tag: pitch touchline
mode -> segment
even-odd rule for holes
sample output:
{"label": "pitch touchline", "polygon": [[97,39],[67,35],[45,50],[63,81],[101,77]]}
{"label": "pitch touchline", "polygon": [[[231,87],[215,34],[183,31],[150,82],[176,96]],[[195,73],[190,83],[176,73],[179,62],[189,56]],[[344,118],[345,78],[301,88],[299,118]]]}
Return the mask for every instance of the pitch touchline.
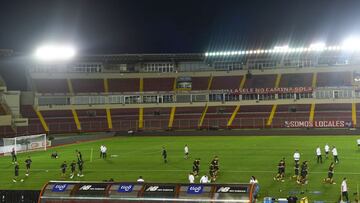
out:
{"label": "pitch touchline", "polygon": [[[93,170],[89,169],[91,170],[87,170],[83,171],[86,173],[86,171],[91,172],[100,172],[98,171],[105,172],[187,172],[190,170],[103,170],[101,169],[97,170]],[[276,171],[243,171],[232,170],[228,171],[224,171],[227,173],[274,173],[275,175]],[[60,169],[31,169],[31,171],[36,171],[36,172],[40,171],[44,172],[49,171],[60,171]],[[336,172],[336,174],[360,175],[360,171],[359,173],[353,172]],[[308,172],[311,174],[325,174],[328,172],[326,171],[322,172],[316,171],[314,172]],[[0,171],[13,171],[13,169],[0,169]]]}

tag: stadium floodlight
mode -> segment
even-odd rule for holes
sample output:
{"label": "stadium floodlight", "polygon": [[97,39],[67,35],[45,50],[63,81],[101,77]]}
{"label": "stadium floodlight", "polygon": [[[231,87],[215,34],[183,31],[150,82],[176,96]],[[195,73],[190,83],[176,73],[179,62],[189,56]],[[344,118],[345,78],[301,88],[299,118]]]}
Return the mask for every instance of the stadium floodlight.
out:
{"label": "stadium floodlight", "polygon": [[36,59],[43,61],[61,61],[68,60],[72,58],[76,55],[76,51],[75,50],[72,46],[64,45],[46,45],[40,47],[36,50],[35,55]]}
{"label": "stadium floodlight", "polygon": [[316,42],[318,43],[314,43],[309,46],[310,51],[311,50],[318,51],[322,51],[326,48],[326,44],[322,42]]}
{"label": "stadium floodlight", "polygon": [[341,48],[344,50],[351,51],[353,51],[360,50],[360,38],[354,37],[350,37],[346,39],[343,43]]}

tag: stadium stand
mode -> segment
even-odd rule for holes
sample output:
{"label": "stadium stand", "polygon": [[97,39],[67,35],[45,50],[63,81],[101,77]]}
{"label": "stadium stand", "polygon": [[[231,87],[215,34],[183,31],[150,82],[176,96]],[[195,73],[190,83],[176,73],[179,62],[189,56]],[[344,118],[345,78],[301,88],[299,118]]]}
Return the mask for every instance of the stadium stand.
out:
{"label": "stadium stand", "polygon": [[139,84],[140,79],[138,78],[132,78],[130,79],[108,79],[109,88],[109,92],[138,92],[139,90]]}
{"label": "stadium stand", "polygon": [[235,106],[209,106],[207,110],[202,126],[202,128],[212,129],[225,128],[227,127],[227,124],[229,119],[235,108]]}
{"label": "stadium stand", "polygon": [[21,129],[22,131],[20,132],[22,132],[25,130],[28,134],[35,134],[44,133],[45,131],[41,124],[41,123],[36,113],[31,105],[23,105],[20,110],[23,117],[28,118],[28,125],[27,129]]}
{"label": "stadium stand", "polygon": [[352,84],[352,79],[351,72],[322,72],[317,74],[317,87],[332,87],[351,86]]}
{"label": "stadium stand", "polygon": [[270,74],[272,75],[251,75],[251,77],[246,79],[244,87],[247,88],[259,88],[270,87],[274,87],[277,75]]}
{"label": "stadium stand", "polygon": [[105,109],[91,109],[87,110],[76,110],[80,123],[82,132],[92,132],[103,131],[107,131],[109,130],[107,121],[106,117],[106,113]]}
{"label": "stadium stand", "polygon": [[192,77],[192,90],[196,91],[197,90],[207,90],[209,81],[210,78],[208,77]]}
{"label": "stadium stand", "polygon": [[174,82],[175,78],[144,78],[144,91],[171,91],[173,90]]}
{"label": "stadium stand", "polygon": [[310,108],[310,104],[297,104],[295,105],[278,105],[277,108],[275,116],[272,123],[272,127],[278,127],[276,128],[284,127],[285,121],[290,121],[288,120],[295,121],[307,121],[309,120]]}
{"label": "stadium stand", "polygon": [[138,128],[139,110],[138,108],[122,108],[120,109],[111,109],[111,113],[113,128],[113,130],[118,131],[126,131],[131,130],[129,129],[135,130]]}
{"label": "stadium stand", "polygon": [[230,127],[233,128],[263,128],[265,125],[271,111],[272,107],[272,105],[250,105],[248,106],[240,106],[240,108],[235,118]]}
{"label": "stadium stand", "polygon": [[72,84],[74,92],[75,93],[83,93],[100,92],[104,92],[104,83],[102,79],[71,79]]}
{"label": "stadium stand", "polygon": [[144,130],[160,130],[167,129],[169,121],[170,114],[171,108],[144,108]]}
{"label": "stadium stand", "polygon": [[41,111],[43,117],[47,124],[49,128],[49,133],[65,133],[76,132],[77,129],[74,120],[71,110],[50,110],[48,111]]}
{"label": "stadium stand", "polygon": [[351,115],[352,109],[352,108],[351,104],[316,104],[315,108],[315,112],[314,119],[317,120],[334,120],[351,121],[352,119]]}
{"label": "stadium stand", "polygon": [[15,135],[16,134],[12,128],[11,126],[0,126],[0,137],[11,137]]}
{"label": "stadium stand", "polygon": [[282,74],[280,82],[279,87],[307,87],[311,86],[312,82],[312,73],[299,73],[295,74]]}
{"label": "stadium stand", "polygon": [[68,88],[67,81],[66,79],[35,79],[33,80],[36,87],[35,87],[37,92],[42,93],[67,93],[69,92]]}
{"label": "stadium stand", "polygon": [[242,77],[243,76],[214,76],[210,88],[210,90],[220,90],[235,89],[239,88]]}
{"label": "stadium stand", "polygon": [[174,118],[173,129],[197,129],[198,127],[199,121],[201,116],[204,109],[204,107],[177,107],[176,110],[175,116]]}

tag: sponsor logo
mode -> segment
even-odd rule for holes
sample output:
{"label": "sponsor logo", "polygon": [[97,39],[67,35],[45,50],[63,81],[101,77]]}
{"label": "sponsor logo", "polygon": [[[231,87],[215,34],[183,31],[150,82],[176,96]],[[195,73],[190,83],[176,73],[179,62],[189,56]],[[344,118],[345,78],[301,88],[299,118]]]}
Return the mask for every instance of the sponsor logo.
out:
{"label": "sponsor logo", "polygon": [[82,185],[79,189],[79,191],[105,191],[106,187],[106,185],[93,185],[90,184],[86,185]]}
{"label": "sponsor logo", "polygon": [[125,191],[125,193],[130,192],[134,191],[133,190],[134,185],[128,184],[121,184],[119,187],[118,192],[120,192],[124,193]]}
{"label": "sponsor logo", "polygon": [[203,190],[203,186],[201,185],[190,185],[188,188],[187,193],[190,194],[201,194]]}
{"label": "sponsor logo", "polygon": [[231,94],[266,94],[285,93],[306,93],[313,92],[313,88],[311,87],[282,87],[278,88],[248,88],[230,89],[224,91]]}
{"label": "sponsor logo", "polygon": [[217,193],[245,193],[247,192],[247,188],[245,187],[223,187],[219,186],[221,187],[217,187]]}
{"label": "sponsor logo", "polygon": [[160,186],[149,186],[146,190],[146,191],[153,192],[157,191],[159,187]]}
{"label": "sponsor logo", "polygon": [[69,184],[55,184],[52,189],[52,192],[64,192],[66,189],[68,185]]}
{"label": "sponsor logo", "polygon": [[160,186],[155,185],[151,186],[147,186],[145,190],[147,192],[173,192],[175,191],[174,186]]}

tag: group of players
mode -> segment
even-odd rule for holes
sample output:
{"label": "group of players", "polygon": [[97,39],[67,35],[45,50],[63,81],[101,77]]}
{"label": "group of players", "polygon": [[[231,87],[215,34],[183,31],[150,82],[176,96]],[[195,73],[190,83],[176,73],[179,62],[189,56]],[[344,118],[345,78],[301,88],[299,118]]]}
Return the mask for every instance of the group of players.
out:
{"label": "group of players", "polygon": [[[298,184],[307,184],[308,182],[308,172],[309,168],[308,165],[308,161],[303,161],[300,165],[300,154],[298,150],[295,150],[295,152],[293,156],[294,160],[294,174],[291,178],[295,179]],[[325,183],[335,184],[333,177],[334,173],[335,163],[339,163],[338,153],[336,148],[334,145],[331,150],[333,157],[334,161],[332,162],[331,163],[328,169],[328,175],[324,180]],[[284,158],[279,161],[279,162],[277,167],[278,171],[274,179],[275,180],[283,182],[285,181],[285,170],[286,166],[285,162],[285,158]],[[317,163],[323,163],[321,150],[319,146],[318,145],[315,151],[315,152],[317,159]],[[328,144],[327,143],[324,148],[325,152],[325,156],[327,160],[330,152],[330,148]]]}
{"label": "group of players", "polygon": [[[18,180],[19,182],[19,171],[20,169],[18,161],[17,163],[17,158],[15,149],[13,148],[11,152],[12,160],[13,165],[14,163],[14,176],[13,181],[15,184]],[[29,155],[28,157],[25,161],[26,169],[26,174],[24,175],[29,176],[30,174],[30,170],[32,161]],[[25,181],[23,180],[25,179],[20,179],[21,182]]]}
{"label": "group of players", "polygon": [[[70,179],[73,179],[75,175],[76,171],[76,166],[78,166],[78,171],[77,175],[78,177],[82,177],[84,176],[83,171],[83,165],[84,163],[81,152],[78,150],[76,150],[77,162],[74,159],[70,164],[70,168],[71,172],[70,175]],[[65,161],[61,164],[60,168],[61,170],[61,177],[65,177],[66,175],[66,171],[68,166],[66,161]]]}
{"label": "group of players", "polygon": [[[83,177],[83,163],[84,163],[81,152],[77,150],[76,149],[77,163],[74,159],[70,164],[70,170],[71,168],[70,179],[71,179],[75,176],[76,170],[76,165],[78,169],[77,177]],[[13,182],[15,183],[20,180],[19,179],[19,173],[20,167],[18,161],[17,163],[17,158],[15,149],[13,148],[11,152],[12,160],[13,165],[14,163],[14,175]],[[32,162],[32,161],[29,155],[28,157],[25,161],[26,169],[26,174],[24,175],[29,176],[30,174],[30,170]],[[61,172],[61,177],[65,177],[66,175],[66,171],[68,166],[66,161],[65,161],[61,164],[60,168]],[[57,159],[59,155],[56,151],[51,154],[51,158],[53,158]],[[25,181],[23,180],[25,179],[20,179],[21,182]]]}

